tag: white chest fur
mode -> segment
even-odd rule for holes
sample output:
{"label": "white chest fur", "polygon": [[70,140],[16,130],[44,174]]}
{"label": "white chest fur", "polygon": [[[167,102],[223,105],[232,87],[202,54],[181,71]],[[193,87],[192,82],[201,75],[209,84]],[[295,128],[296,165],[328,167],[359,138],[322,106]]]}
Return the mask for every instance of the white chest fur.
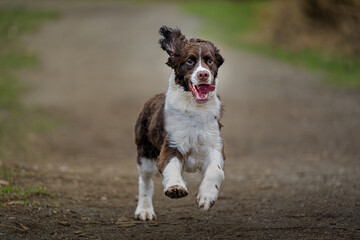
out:
{"label": "white chest fur", "polygon": [[212,149],[216,149],[221,151],[222,145],[218,121],[220,115],[221,103],[216,94],[216,92],[212,92],[207,103],[201,104],[196,103],[190,92],[186,92],[179,86],[171,82],[171,76],[170,79],[169,88],[167,92],[165,106],[165,129],[168,134],[168,139],[170,146],[178,149],[185,157],[185,169],[188,171],[195,171],[202,167],[202,163]]}

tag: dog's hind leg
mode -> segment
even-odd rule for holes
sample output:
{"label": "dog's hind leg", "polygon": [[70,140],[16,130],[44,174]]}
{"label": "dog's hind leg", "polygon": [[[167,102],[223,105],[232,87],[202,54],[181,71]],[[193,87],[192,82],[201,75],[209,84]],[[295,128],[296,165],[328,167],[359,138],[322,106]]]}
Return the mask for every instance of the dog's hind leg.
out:
{"label": "dog's hind leg", "polygon": [[158,170],[155,161],[145,158],[140,158],[138,163],[139,179],[139,185],[138,204],[135,213],[135,218],[143,221],[156,219],[156,215],[155,215],[152,202],[152,198],[154,190],[154,184],[152,179]]}

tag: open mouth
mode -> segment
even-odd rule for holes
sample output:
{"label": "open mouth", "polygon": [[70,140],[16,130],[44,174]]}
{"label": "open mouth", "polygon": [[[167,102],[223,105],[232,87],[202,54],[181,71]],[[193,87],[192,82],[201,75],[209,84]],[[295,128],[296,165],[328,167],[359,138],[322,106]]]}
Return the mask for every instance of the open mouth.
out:
{"label": "open mouth", "polygon": [[189,81],[189,87],[197,103],[204,103],[208,101],[208,97],[210,91],[211,92],[215,90],[215,86],[208,84],[204,84],[196,85]]}

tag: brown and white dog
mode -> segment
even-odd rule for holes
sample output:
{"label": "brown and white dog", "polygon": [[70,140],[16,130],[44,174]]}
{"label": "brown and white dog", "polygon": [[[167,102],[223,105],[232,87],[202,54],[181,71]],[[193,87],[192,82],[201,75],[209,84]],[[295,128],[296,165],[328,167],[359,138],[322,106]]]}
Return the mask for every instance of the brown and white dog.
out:
{"label": "brown and white dog", "polygon": [[225,157],[223,140],[220,134],[221,125],[220,121],[223,111],[222,103],[217,94],[218,77],[217,79],[218,68],[223,64],[224,60],[216,46],[212,42],[199,39],[186,39],[179,29],[173,29],[162,26],[159,31],[163,38],[159,40],[162,49],[170,55],[166,64],[172,68],[168,89],[165,94],[159,94],[147,101],[138,117],[135,128],[136,142],[138,155],[139,189],[138,203],[135,213],[135,218],[142,220],[152,220],[156,218],[152,203],[154,185],[152,179],[158,170],[163,174],[163,183],[165,195],[171,198],[181,198],[188,195],[188,191],[182,175],[182,171],[192,172],[201,171],[203,178],[196,200],[199,209],[206,211],[212,207],[217,199],[220,186],[224,178],[223,166]]}

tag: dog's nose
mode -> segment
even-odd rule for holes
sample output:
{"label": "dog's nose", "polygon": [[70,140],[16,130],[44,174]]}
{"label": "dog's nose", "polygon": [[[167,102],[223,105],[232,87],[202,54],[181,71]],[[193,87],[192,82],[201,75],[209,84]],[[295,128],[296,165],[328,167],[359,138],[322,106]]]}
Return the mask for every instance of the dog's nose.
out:
{"label": "dog's nose", "polygon": [[201,81],[206,81],[209,77],[209,73],[206,71],[199,71],[197,74],[197,78]]}

